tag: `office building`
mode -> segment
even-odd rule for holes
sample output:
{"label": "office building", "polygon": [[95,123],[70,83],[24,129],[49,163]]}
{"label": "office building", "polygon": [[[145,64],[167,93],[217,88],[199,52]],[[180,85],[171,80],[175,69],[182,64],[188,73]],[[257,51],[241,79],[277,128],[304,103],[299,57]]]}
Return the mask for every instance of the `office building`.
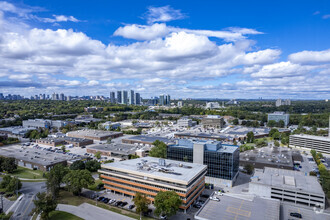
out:
{"label": "office building", "polygon": [[141,158],[105,164],[101,164],[100,176],[106,190],[116,193],[121,193],[125,195],[134,197],[137,192],[145,194],[153,203],[156,196],[159,191],[174,191],[179,195],[182,202],[181,209],[185,210],[189,208],[204,190],[205,180],[206,166],[201,164],[196,164],[156,158],[150,157],[146,157],[142,159]]}
{"label": "office building", "polygon": [[162,106],[166,105],[170,105],[171,98],[170,100],[170,95],[166,94],[168,95],[165,95],[163,94],[159,96],[159,105]]}
{"label": "office building", "polygon": [[306,149],[310,150],[312,149],[317,151],[318,152],[330,154],[330,138],[328,137],[317,136],[302,134],[297,134],[293,135],[290,135],[289,138],[289,142],[290,146],[303,148]]}
{"label": "office building", "polygon": [[59,99],[62,101],[66,100],[65,99],[65,97],[63,93],[61,93]]}
{"label": "office building", "polygon": [[136,105],[140,105],[141,103],[141,98],[140,93],[135,93],[135,103]]}
{"label": "office building", "polygon": [[170,95],[168,93],[165,97],[165,105],[170,105],[171,103]]}
{"label": "office building", "polygon": [[183,107],[183,101],[179,101],[178,100],[177,105],[179,108]]}
{"label": "office building", "polygon": [[163,106],[164,104],[165,106],[165,96],[164,95],[160,95],[159,98],[159,105]]}
{"label": "office building", "polygon": [[0,93],[0,100],[4,100],[4,96],[3,93]]}
{"label": "office building", "polygon": [[115,92],[110,92],[110,102],[113,104],[117,103],[116,102],[115,96]]}
{"label": "office building", "polygon": [[220,106],[218,102],[207,102],[206,105],[206,107],[204,108],[209,109],[216,109],[220,108]]}
{"label": "office building", "polygon": [[128,92],[124,90],[122,92],[122,100],[121,104],[128,104]]}
{"label": "office building", "polygon": [[239,150],[238,146],[232,145],[225,145],[218,141],[193,140],[187,139],[178,139],[174,145],[168,145],[167,152],[167,158],[169,159],[189,162],[207,165],[206,182],[213,184],[216,186],[226,186],[231,187],[236,179],[238,174],[239,162]]}
{"label": "office building", "polygon": [[318,181],[316,177],[312,176],[308,176],[304,173],[291,170],[284,170],[275,168],[265,167],[263,170],[256,169],[253,178],[252,176],[249,185],[249,193],[262,197],[277,199],[283,202],[288,203],[292,203],[298,205],[303,205],[311,207],[318,206],[325,208],[325,195],[321,186]]}
{"label": "office building", "polygon": [[291,105],[291,100],[290,99],[284,100],[278,99],[277,101],[276,99],[275,106],[278,107],[279,107],[283,105]]}
{"label": "office building", "polygon": [[72,146],[77,147],[84,147],[88,145],[93,144],[93,140],[86,139],[80,138],[67,137],[63,137],[55,138],[48,137],[46,138],[40,139],[36,139],[36,143],[50,146],[55,147],[61,145],[73,144],[72,145]]}
{"label": "office building", "polygon": [[285,126],[287,126],[289,123],[289,114],[285,114],[284,112],[273,112],[275,113],[268,114],[268,122],[272,120],[276,122],[278,122],[282,120],[283,121]]}
{"label": "office building", "polygon": [[161,141],[168,145],[169,144],[174,144],[175,142],[176,141],[163,137],[152,136],[136,135],[138,136],[133,136],[128,138],[124,138],[122,139],[122,143],[131,144],[147,145],[151,145],[150,146],[157,140]]}
{"label": "office building", "polygon": [[122,125],[118,122],[114,122],[108,121],[102,124],[99,124],[99,129],[104,128],[102,129],[111,130],[115,130],[117,129]]}
{"label": "office building", "polygon": [[51,120],[37,119],[29,119],[27,120],[23,120],[22,125],[23,123],[23,127],[42,128],[45,128],[50,129],[51,127]]}
{"label": "office building", "polygon": [[94,154],[100,151],[101,155],[109,157],[108,159],[112,159],[120,161],[129,159],[130,155],[136,155],[138,150],[139,152],[143,151],[144,150],[139,148],[141,147],[126,144],[110,143],[112,144],[107,144],[95,145],[87,147],[87,153],[91,153]]}
{"label": "office building", "polygon": [[207,115],[207,117],[202,118],[201,123],[203,126],[204,127],[222,128],[224,127],[224,118],[218,115]]}
{"label": "office building", "polygon": [[122,104],[123,100],[122,102],[122,91],[117,91],[117,102],[118,104]]}
{"label": "office building", "polygon": [[184,118],[180,118],[182,119],[177,120],[177,125],[180,127],[194,127],[192,126],[196,125],[196,121],[192,121],[192,119]]}

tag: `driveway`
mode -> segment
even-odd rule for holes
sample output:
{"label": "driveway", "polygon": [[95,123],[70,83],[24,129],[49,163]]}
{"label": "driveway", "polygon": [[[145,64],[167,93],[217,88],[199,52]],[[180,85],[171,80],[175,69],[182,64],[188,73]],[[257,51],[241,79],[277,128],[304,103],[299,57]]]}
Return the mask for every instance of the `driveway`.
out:
{"label": "driveway", "polygon": [[122,215],[121,215],[117,213],[106,210],[87,203],[84,203],[79,206],[74,206],[70,205],[60,204],[57,206],[57,210],[67,212],[75,215],[79,217],[87,220],[104,219],[128,220],[132,220],[133,219],[126,216]]}

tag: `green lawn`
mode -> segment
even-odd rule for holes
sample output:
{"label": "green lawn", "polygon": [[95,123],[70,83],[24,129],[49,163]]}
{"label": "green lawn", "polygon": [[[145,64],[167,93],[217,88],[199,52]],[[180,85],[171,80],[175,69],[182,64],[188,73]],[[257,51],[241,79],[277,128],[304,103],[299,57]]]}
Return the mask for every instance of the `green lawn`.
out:
{"label": "green lawn", "polygon": [[99,189],[97,189],[98,184],[102,183],[102,180],[98,179],[99,180],[96,180],[94,184],[89,186],[88,189],[95,191],[102,191]]}
{"label": "green lawn", "polygon": [[82,220],[82,218],[76,216],[70,213],[65,212],[61,211],[54,211],[50,213],[50,216],[49,220]]}
{"label": "green lawn", "polygon": [[34,179],[44,179],[43,176],[43,172],[39,170],[33,170],[23,167],[18,166],[18,169],[14,171],[11,175],[15,176],[19,178],[29,179],[33,180]]}

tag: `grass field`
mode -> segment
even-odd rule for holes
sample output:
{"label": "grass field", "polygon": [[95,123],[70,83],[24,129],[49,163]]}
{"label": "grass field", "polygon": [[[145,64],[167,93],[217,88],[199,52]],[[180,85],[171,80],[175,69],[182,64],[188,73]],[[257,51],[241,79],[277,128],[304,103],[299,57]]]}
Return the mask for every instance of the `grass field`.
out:
{"label": "grass field", "polygon": [[94,184],[89,186],[88,189],[95,191],[102,191],[99,189],[97,189],[98,184],[102,183],[102,180],[98,179],[99,180],[96,180]]}
{"label": "grass field", "polygon": [[50,213],[50,217],[49,220],[82,220],[82,218],[81,218],[69,213],[61,211],[54,211]]}
{"label": "grass field", "polygon": [[43,172],[39,170],[33,170],[26,168],[18,166],[18,169],[14,171],[14,173],[12,174],[10,174],[19,178],[29,179],[33,180],[34,179],[44,179],[43,176]]}

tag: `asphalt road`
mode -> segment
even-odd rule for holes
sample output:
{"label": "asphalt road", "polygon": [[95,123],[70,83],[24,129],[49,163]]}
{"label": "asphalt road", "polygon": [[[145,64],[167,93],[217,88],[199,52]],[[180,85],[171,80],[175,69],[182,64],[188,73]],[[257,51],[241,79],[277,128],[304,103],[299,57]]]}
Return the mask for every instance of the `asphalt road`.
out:
{"label": "asphalt road", "polygon": [[14,213],[11,219],[20,220],[28,220],[31,218],[30,214],[32,210],[34,207],[33,201],[35,197],[35,195],[39,192],[43,192],[47,189],[46,188],[45,182],[22,182],[22,187],[20,191],[20,192],[24,194],[24,197],[17,204],[13,209]]}

